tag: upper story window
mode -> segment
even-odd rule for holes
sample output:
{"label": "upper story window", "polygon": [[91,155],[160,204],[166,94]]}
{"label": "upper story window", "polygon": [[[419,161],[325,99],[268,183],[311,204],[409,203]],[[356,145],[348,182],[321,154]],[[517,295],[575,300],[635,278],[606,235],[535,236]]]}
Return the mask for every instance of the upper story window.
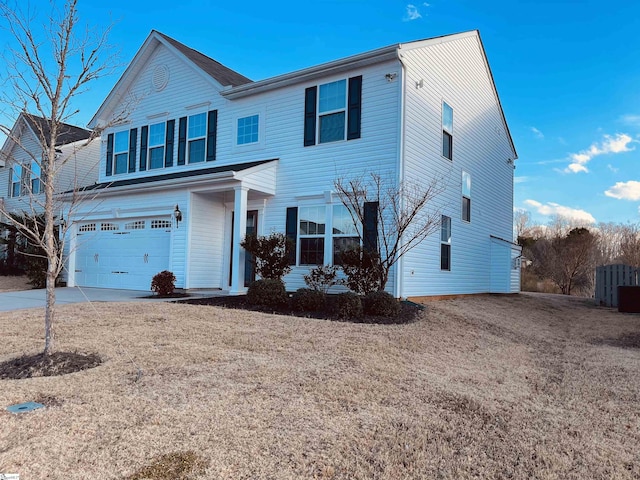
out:
{"label": "upper story window", "polygon": [[127,173],[128,169],[129,136],[129,131],[123,131],[115,133],[113,152],[114,156],[114,174],[120,174]]}
{"label": "upper story window", "polygon": [[149,126],[149,138],[148,142],[149,154],[149,168],[152,169],[163,168],[165,155],[165,138],[166,122],[154,124]]}
{"label": "upper story window", "polygon": [[326,143],[345,139],[346,95],[346,79],[334,82],[320,85],[319,89],[318,110],[318,139],[319,143]]}
{"label": "upper story window", "polygon": [[471,222],[471,177],[469,173],[463,171],[462,174],[462,220],[467,222]]}
{"label": "upper story window", "polygon": [[307,88],[305,92],[304,146],[309,146],[318,143],[326,143],[343,140],[351,140],[360,138],[361,132],[361,105],[362,75],[348,79],[344,79]]}
{"label": "upper story window", "polygon": [[451,218],[442,214],[441,221],[441,270],[451,270]]}
{"label": "upper story window", "polygon": [[23,168],[21,164],[15,163],[11,170],[10,189],[10,193],[12,197],[19,197],[22,193],[23,177],[22,179],[23,172]]}
{"label": "upper story window", "polygon": [[207,129],[207,114],[203,112],[199,114],[189,116],[188,119],[187,135],[188,149],[188,163],[196,163],[205,161],[205,153]]}
{"label": "upper story window", "polygon": [[360,238],[353,219],[347,208],[343,205],[333,205],[332,227],[333,253],[333,265],[339,265],[342,263],[341,256],[342,252],[358,246],[360,246]]}
{"label": "upper story window", "polygon": [[242,145],[256,143],[259,141],[259,114],[237,119],[237,145]]}
{"label": "upper story window", "polygon": [[31,174],[30,182],[31,194],[37,194],[41,193],[42,186],[41,183],[41,167],[37,162],[33,161],[31,164],[30,174]]}
{"label": "upper story window", "polygon": [[442,104],[442,155],[451,160],[453,159],[453,110],[445,101]]}

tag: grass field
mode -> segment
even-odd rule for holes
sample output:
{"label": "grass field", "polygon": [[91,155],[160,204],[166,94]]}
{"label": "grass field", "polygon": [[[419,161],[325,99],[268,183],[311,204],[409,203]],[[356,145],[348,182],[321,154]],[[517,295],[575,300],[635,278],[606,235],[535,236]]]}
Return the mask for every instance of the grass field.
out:
{"label": "grass field", "polygon": [[0,276],[0,292],[13,291],[24,290],[28,290],[33,287],[29,284],[26,276]]}
{"label": "grass field", "polygon": [[[419,322],[406,325],[363,325],[244,312],[204,306],[169,304],[102,304],[59,307],[57,333],[58,349],[97,352],[106,360],[100,367],[64,376],[0,381],[0,472],[19,473],[26,479],[125,479],[160,478],[176,459],[186,468],[168,478],[245,479],[391,479],[538,478],[543,479],[640,478],[640,317],[594,306],[587,300],[552,295],[524,294],[517,296],[478,296],[430,303]],[[0,362],[21,353],[33,353],[42,347],[42,320],[36,311],[0,313]],[[4,406],[37,399],[48,405],[46,409],[14,416],[4,410]]]}

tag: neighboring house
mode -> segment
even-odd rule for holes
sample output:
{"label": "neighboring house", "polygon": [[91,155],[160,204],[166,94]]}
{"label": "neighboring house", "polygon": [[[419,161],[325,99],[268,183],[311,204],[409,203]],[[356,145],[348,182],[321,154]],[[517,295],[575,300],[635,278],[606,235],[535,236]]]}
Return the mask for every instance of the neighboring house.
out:
{"label": "neighboring house", "polygon": [[[43,212],[44,194],[42,180],[41,163],[44,153],[43,139],[48,139],[50,135],[50,125],[48,119],[21,112],[0,152],[0,201],[6,212],[21,215],[36,215]],[[97,165],[100,153],[98,141],[86,144],[91,135],[91,131],[62,122],[56,144],[56,161],[64,163],[56,176],[54,188],[56,192],[62,192],[96,183],[98,178]],[[4,219],[0,212],[0,221]]]}
{"label": "neighboring house", "polygon": [[445,177],[448,187],[436,200],[443,213],[441,230],[406,255],[393,270],[387,289],[396,297],[490,292],[511,292],[519,290],[519,248],[511,242],[513,227],[513,163],[517,156],[502,110],[478,31],[395,45],[255,82],[157,31],[153,30],[88,126],[92,128],[108,125],[132,98],[138,103],[126,122],[102,131],[99,182],[85,192],[96,197],[72,221],[69,285],[149,290],[152,275],[164,269],[173,271],[180,289],[216,288],[239,294],[253,277],[239,243],[246,233],[284,232],[296,242],[296,263],[285,279],[289,291],[304,286],[303,275],[317,264],[332,264],[335,250],[356,241],[339,198],[332,192],[334,179],[377,171],[394,183],[407,179],[427,182],[435,176]]}

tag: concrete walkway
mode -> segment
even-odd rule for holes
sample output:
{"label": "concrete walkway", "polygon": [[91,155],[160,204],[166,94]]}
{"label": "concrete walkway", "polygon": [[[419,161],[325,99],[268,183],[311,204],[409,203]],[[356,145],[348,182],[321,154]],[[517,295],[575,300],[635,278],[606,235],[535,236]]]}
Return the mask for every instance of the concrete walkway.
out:
{"label": "concrete walkway", "polygon": [[[122,290],[81,287],[61,287],[56,289],[56,304],[60,305],[65,304],[92,302],[156,302],[165,300],[170,301],[174,299],[143,298],[150,296],[153,292],[147,291]],[[44,308],[46,296],[46,289],[37,289],[33,290],[0,292],[0,311],[8,311],[31,308]]]}

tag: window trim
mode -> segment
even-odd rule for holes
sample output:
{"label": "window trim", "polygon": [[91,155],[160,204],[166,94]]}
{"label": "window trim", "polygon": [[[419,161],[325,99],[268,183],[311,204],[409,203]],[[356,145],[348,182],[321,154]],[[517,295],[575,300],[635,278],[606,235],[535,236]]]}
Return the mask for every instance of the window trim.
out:
{"label": "window trim", "polygon": [[[344,238],[349,239],[356,239],[359,246],[362,246],[362,240],[357,226],[353,224],[353,219],[352,219],[348,209],[341,203],[333,203],[331,206],[331,226],[330,230],[331,242],[331,264],[338,266],[343,262],[336,262],[336,256],[335,239],[340,239]],[[336,208],[340,208],[345,210],[351,221],[351,225],[353,226],[353,232],[343,233],[334,233],[336,221]]]}
{"label": "window trim", "polygon": [[[451,271],[452,260],[451,253],[451,248],[452,226],[451,217],[446,216],[442,214],[441,219],[440,250],[440,271]],[[443,251],[447,250],[447,266],[443,269]],[[445,225],[449,225],[446,231],[448,234],[446,240],[443,240],[443,234],[445,231]]]}
{"label": "window trim", "polygon": [[467,223],[471,223],[471,176],[468,172],[462,171],[462,208],[461,217],[462,221]]}
{"label": "window trim", "polygon": [[[129,173],[129,161],[130,139],[130,130],[124,130],[114,133],[113,152],[113,158],[112,175],[120,175]],[[119,135],[125,135],[127,140],[126,141],[127,146],[125,150],[116,150],[117,143],[117,139]],[[124,171],[118,172],[118,155],[126,155],[124,166],[125,166]]]}
{"label": "window trim", "polygon": [[[155,170],[165,168],[165,155],[166,141],[167,125],[167,121],[162,121],[148,126],[147,155],[147,170]],[[162,143],[152,143],[152,127],[162,126],[161,130],[162,132]],[[162,153],[160,161],[160,166],[156,167],[152,167],[152,151],[162,149]]]}
{"label": "window trim", "polygon": [[[187,165],[192,164],[200,164],[206,162],[207,152],[208,114],[207,110],[200,112],[187,115],[186,130],[186,151],[185,156]],[[204,127],[202,136],[192,137],[190,135],[191,119],[200,116],[204,116]],[[198,141],[202,140],[204,145],[202,157],[202,160],[194,161],[191,160],[191,146],[192,142]]]}
{"label": "window trim", "polygon": [[[11,198],[15,198],[23,195],[23,183],[24,167],[22,164],[15,162],[11,168],[10,181],[10,193]],[[18,181],[15,180],[16,176],[16,168],[18,171]],[[15,191],[16,186],[18,190],[17,195]]]}
{"label": "window trim", "polygon": [[[305,267],[308,266],[313,266],[324,265],[327,251],[327,204],[315,204],[313,205],[298,205],[297,232],[297,238],[296,265]],[[301,209],[323,209],[324,232],[320,234],[317,233],[313,234],[302,234],[300,226],[304,216],[301,213]],[[302,239],[311,239],[313,238],[322,240],[322,263],[302,263]]]}
{"label": "window trim", "polygon": [[[447,102],[443,100],[441,108],[441,122],[442,138],[441,153],[442,157],[448,160],[453,161],[453,147],[454,123],[453,118],[454,114],[453,109]],[[445,112],[446,108],[451,109],[451,127],[445,126]],[[445,140],[447,146],[449,155],[445,155]]]}
{"label": "window trim", "polygon": [[[347,117],[349,98],[349,78],[343,78],[317,85],[316,113],[316,140],[317,144],[333,143],[347,140],[348,124],[348,115]],[[344,103],[342,107],[320,112],[320,104],[322,96],[321,91],[323,86],[339,83],[340,82],[344,82]],[[322,117],[334,115],[342,112],[343,116],[343,136],[341,139],[325,141],[321,141],[321,133]]]}
{"label": "window trim", "polygon": [[[261,142],[261,125],[262,123],[260,117],[261,117],[260,113],[248,114],[250,115],[240,116],[236,117],[235,122],[235,146],[242,148],[246,146],[250,146],[258,144]],[[256,140],[248,141],[240,143],[239,139],[240,129],[240,122],[244,120],[252,119],[257,117],[257,122],[255,126],[255,130]],[[253,138],[253,128],[251,134]]]}

